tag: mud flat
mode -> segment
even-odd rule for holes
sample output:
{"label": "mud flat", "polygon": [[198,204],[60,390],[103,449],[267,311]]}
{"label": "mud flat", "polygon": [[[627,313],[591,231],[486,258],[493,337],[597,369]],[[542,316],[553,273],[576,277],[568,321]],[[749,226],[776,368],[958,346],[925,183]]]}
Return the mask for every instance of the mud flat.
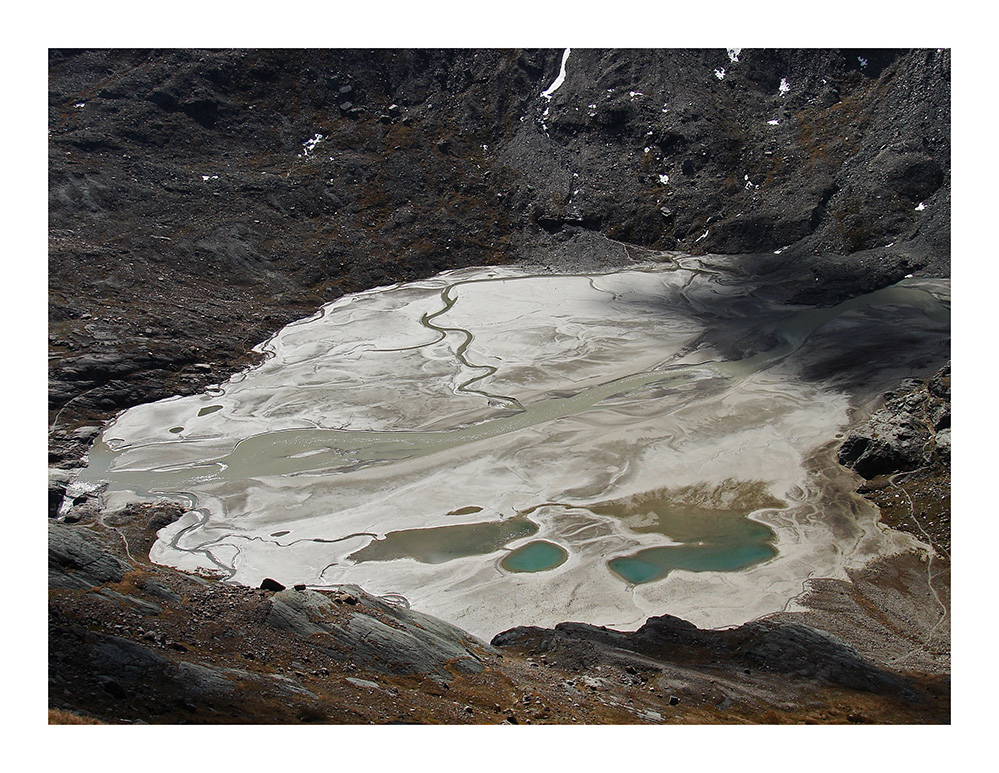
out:
{"label": "mud flat", "polygon": [[514,268],[468,269],[343,297],[312,317],[288,326],[260,347],[269,359],[204,395],[170,399],[130,409],[106,428],[76,486],[102,486],[110,509],[138,498],[172,497],[187,503],[190,512],[160,533],[150,558],[186,570],[214,570],[239,583],[256,586],[264,577],[319,587],[353,582],[376,594],[402,594],[417,608],[486,638],[513,625],[550,626],[569,619],[628,630],[665,611],[703,627],[729,626],[789,608],[811,578],[843,579],[877,557],[900,554],[919,545],[912,536],[878,527],[876,510],[854,493],[856,480],[837,464],[832,446],[849,421],[857,396],[879,392],[902,375],[933,370],[949,352],[949,282],[912,279],[826,309],[785,305],[748,294],[716,255],[708,262],[687,257],[611,273],[542,276]]}

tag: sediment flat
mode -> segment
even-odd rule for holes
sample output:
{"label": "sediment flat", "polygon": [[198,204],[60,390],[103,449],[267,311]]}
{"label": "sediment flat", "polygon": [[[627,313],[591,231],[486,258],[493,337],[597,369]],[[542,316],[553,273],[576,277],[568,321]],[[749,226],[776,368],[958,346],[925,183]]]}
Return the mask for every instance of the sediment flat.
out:
{"label": "sediment flat", "polygon": [[[905,328],[909,341],[901,360],[887,358],[876,372],[861,360],[865,389],[889,380],[918,360],[944,356],[949,327],[947,283],[911,281],[821,310],[748,298],[717,258],[710,265],[688,257],[619,271],[541,276],[516,268],[467,269],[347,296],[283,330],[261,346],[266,361],[204,395],[166,400],[128,410],[106,429],[82,481],[108,482],[107,500],[118,506],[137,496],[179,495],[191,511],[160,534],[151,559],[187,570],[213,570],[251,587],[266,577],[318,587],[353,582],[376,594],[403,594],[414,606],[486,638],[514,624],[550,626],[569,618],[630,631],[664,610],[708,628],[736,625],[787,608],[811,577],[842,579],[872,559],[917,548],[913,536],[878,527],[876,509],[854,494],[855,478],[839,466],[829,448],[851,415],[850,373],[815,377],[830,360],[843,361],[868,329]],[[678,569],[652,582],[629,583],[607,563],[651,549],[684,550],[671,514],[692,509],[757,521],[772,532],[772,553],[735,571]],[[510,572],[501,566],[504,556],[533,540],[545,540],[568,552],[567,560],[546,572]],[[518,518],[531,523],[531,533],[468,548],[468,527]],[[367,546],[390,537],[403,548],[390,560],[359,560]],[[414,545],[422,529],[442,540],[441,560],[428,560]]]}

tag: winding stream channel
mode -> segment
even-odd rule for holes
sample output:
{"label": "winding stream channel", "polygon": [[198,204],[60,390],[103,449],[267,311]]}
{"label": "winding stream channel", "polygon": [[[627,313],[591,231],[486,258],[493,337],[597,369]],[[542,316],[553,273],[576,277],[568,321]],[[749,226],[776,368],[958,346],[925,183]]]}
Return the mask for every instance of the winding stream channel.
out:
{"label": "winding stream channel", "polygon": [[165,400],[127,410],[104,430],[77,485],[102,488],[109,507],[164,496],[186,502],[188,514],[160,532],[151,559],[188,570],[213,569],[233,581],[255,586],[264,578],[319,587],[354,582],[377,594],[402,594],[415,606],[485,638],[514,625],[550,626],[566,619],[633,630],[652,614],[672,613],[705,628],[732,625],[789,607],[809,577],[836,577],[876,556],[914,546],[914,538],[878,527],[875,511],[853,492],[855,480],[835,463],[835,446],[856,405],[908,375],[931,373],[949,354],[949,282],[915,279],[827,308],[796,307],[762,299],[725,269],[725,260],[673,256],[665,262],[593,275],[532,274],[508,267],[463,270],[344,297],[260,344],[268,360],[204,395]]}

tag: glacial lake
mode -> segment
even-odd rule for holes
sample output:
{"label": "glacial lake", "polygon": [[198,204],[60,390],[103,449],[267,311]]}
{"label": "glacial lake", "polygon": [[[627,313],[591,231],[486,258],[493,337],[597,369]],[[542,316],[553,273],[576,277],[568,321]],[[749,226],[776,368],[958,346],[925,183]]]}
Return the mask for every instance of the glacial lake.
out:
{"label": "glacial lake", "polygon": [[234,582],[257,586],[264,578],[321,588],[354,582],[377,594],[394,594],[485,639],[513,625],[550,625],[570,620],[633,630],[650,615],[672,613],[705,628],[732,625],[791,606],[810,577],[843,577],[846,569],[913,545],[913,537],[877,527],[875,510],[854,493],[856,478],[835,464],[835,447],[858,404],[910,375],[929,375],[949,357],[949,281],[913,279],[824,309],[798,307],[760,298],[726,267],[727,258],[671,255],[659,262],[593,275],[532,274],[514,267],[468,269],[343,297],[259,345],[267,360],[203,395],[168,399],[127,410],[104,430],[76,487],[100,489],[111,508],[138,499],[170,498],[186,503],[188,514],[160,532],[151,560],[189,570],[209,570]]}

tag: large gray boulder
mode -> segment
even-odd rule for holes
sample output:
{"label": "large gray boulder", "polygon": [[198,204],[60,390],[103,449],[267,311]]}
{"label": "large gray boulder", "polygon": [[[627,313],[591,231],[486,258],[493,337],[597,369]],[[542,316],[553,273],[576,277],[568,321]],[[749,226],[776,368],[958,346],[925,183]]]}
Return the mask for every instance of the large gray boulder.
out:
{"label": "large gray boulder", "polygon": [[49,564],[49,588],[87,589],[110,582],[119,582],[131,568],[127,562],[112,554],[99,536],[84,528],[50,522],[48,536]]}
{"label": "large gray boulder", "polygon": [[451,669],[466,673],[478,673],[484,669],[477,652],[494,651],[487,645],[461,629],[401,604],[390,602],[372,595],[355,586],[341,586],[333,596],[310,590],[287,589],[274,594],[270,600],[270,610],[266,619],[267,625],[303,636],[328,638],[330,654],[347,656],[357,663],[385,673],[404,674],[429,674],[447,678]]}

